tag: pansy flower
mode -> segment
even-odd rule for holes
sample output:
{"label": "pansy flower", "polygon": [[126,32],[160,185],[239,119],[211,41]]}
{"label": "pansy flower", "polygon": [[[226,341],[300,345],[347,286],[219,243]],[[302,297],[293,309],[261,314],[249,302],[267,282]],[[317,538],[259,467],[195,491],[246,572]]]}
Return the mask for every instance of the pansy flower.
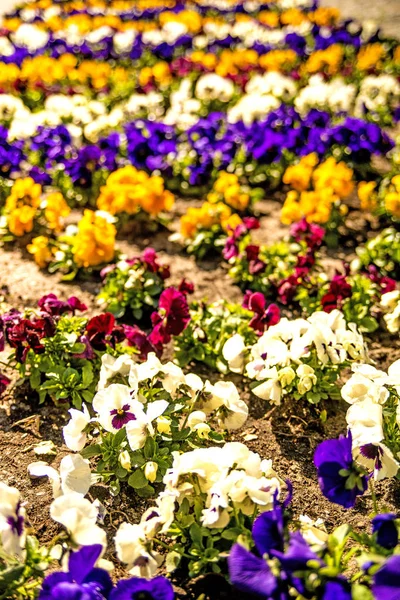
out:
{"label": "pansy flower", "polygon": [[252,292],[248,290],[245,294],[242,306],[255,314],[248,325],[257,331],[262,332],[269,327],[278,323],[280,319],[280,312],[279,307],[275,304],[271,304],[266,308],[266,300],[264,295],[259,292]]}
{"label": "pansy flower", "polygon": [[314,463],[318,472],[318,479],[321,490],[324,496],[332,502],[339,504],[346,508],[350,508],[354,506],[357,496],[361,495],[366,491],[368,483],[367,477],[362,473],[353,460],[352,449],[352,436],[350,431],[347,437],[341,436],[337,439],[326,440],[321,443],[317,448],[314,455]]}
{"label": "pansy flower", "polygon": [[158,312],[152,312],[151,319],[153,326],[153,330],[149,336],[149,341],[157,347],[160,344],[167,344],[171,340],[171,336],[179,335],[186,327],[190,320],[189,306],[187,302],[186,295],[179,291],[174,287],[170,287],[163,291],[159,300],[159,307]]}
{"label": "pansy flower", "polygon": [[39,596],[39,600],[55,600],[53,599],[74,600],[81,598],[87,600],[102,600],[108,598],[112,588],[112,582],[110,576],[105,570],[95,567],[96,562],[100,556],[103,549],[100,544],[95,544],[91,546],[85,546],[76,552],[71,553],[69,557],[68,568],[68,572],[56,572],[47,576],[43,582]]}
{"label": "pansy flower", "polygon": [[116,344],[124,340],[125,336],[124,329],[120,326],[116,325],[115,318],[111,313],[105,313],[100,315],[96,316],[89,320],[86,327],[86,336],[88,341],[94,349],[100,351],[105,350],[108,345],[114,348]]}

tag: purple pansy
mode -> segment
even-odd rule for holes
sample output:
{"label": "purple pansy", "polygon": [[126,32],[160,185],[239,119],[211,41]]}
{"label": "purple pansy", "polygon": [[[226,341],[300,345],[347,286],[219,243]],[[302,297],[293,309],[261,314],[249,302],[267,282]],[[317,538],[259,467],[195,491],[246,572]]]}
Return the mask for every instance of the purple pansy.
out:
{"label": "purple pansy", "polygon": [[399,537],[398,528],[396,522],[397,516],[392,513],[386,513],[375,516],[372,521],[372,530],[375,535],[376,533],[376,540],[379,545],[389,550],[394,548],[398,545]]}
{"label": "purple pansy", "polygon": [[120,581],[111,593],[109,600],[173,600],[175,596],[173,588],[170,582],[164,577],[160,576],[150,580],[148,580],[136,577],[132,577],[131,579]]}
{"label": "purple pansy", "polygon": [[69,558],[68,572],[59,572],[53,573],[46,577],[43,583],[39,596],[39,600],[103,600],[108,598],[112,588],[112,583],[109,574],[104,570],[94,566],[101,554],[102,549],[102,545],[83,546],[79,551],[72,553]]}
{"label": "purple pansy", "polygon": [[318,480],[322,493],[331,501],[341,505],[346,508],[350,508],[354,506],[357,496],[362,495],[367,488],[368,482],[367,477],[361,473],[353,461],[352,452],[352,437],[350,431],[347,437],[341,436],[337,439],[326,440],[321,443],[317,448],[314,455],[314,463],[318,472]]}

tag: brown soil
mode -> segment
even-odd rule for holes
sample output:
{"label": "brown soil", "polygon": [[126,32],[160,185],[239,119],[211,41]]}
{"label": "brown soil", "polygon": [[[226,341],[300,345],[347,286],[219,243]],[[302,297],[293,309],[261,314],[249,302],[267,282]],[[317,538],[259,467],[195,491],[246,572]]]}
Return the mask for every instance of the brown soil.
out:
{"label": "brown soil", "polygon": [[[303,512],[313,518],[322,517],[329,529],[347,521],[361,530],[367,529],[372,508],[371,497],[367,494],[357,502],[356,509],[347,511],[326,501],[320,493],[313,464],[313,453],[317,444],[324,439],[338,435],[345,430],[345,406],[337,402],[326,403],[329,417],[325,426],[310,407],[300,403],[286,402],[274,408],[254,396],[240,377],[234,377],[235,381],[250,407],[250,417],[244,430],[235,434],[235,439],[243,440],[244,436],[251,434],[252,440],[246,443],[264,458],[272,458],[275,468],[282,478],[291,480],[294,486],[293,512],[296,517]],[[0,480],[19,488],[26,503],[27,512],[32,528],[42,543],[49,542],[59,530],[49,517],[49,506],[52,500],[50,485],[46,479],[32,481],[27,474],[27,466],[38,458],[33,451],[32,445],[42,440],[53,440],[59,449],[53,463],[56,467],[67,451],[63,445],[61,428],[68,420],[66,412],[50,405],[39,406],[23,387],[15,387],[0,407]],[[59,276],[42,273],[31,260],[19,250],[0,251],[0,285],[6,305],[20,308],[36,305],[37,300],[45,293],[53,292],[63,298],[75,293],[88,304],[90,313],[95,314],[98,283],[93,281],[62,283]],[[184,276],[196,283],[194,299],[209,299],[228,298],[232,301],[240,301],[243,295],[228,276],[226,267],[215,258],[197,263],[191,258],[183,255],[177,246],[168,241],[168,232],[162,231],[148,238],[137,236],[135,240],[126,240],[119,242],[120,249],[131,257],[148,245],[153,246],[171,267],[171,284],[177,283]],[[109,511],[104,524],[111,538],[119,524],[127,518],[136,523],[144,509],[143,501],[134,496],[133,490],[112,499],[100,485],[91,489],[92,498],[99,497]],[[269,243],[282,237],[287,231],[279,223],[280,202],[269,200],[260,204],[262,228],[256,232],[258,242]],[[331,270],[344,255],[351,257],[355,241],[360,242],[366,233],[373,228],[354,211],[348,221],[353,231],[340,251],[327,253],[325,261],[327,270]],[[181,584],[178,588],[180,598],[196,598],[204,592],[206,598],[233,598],[233,592],[222,583],[220,578],[212,578],[189,585]],[[370,344],[371,354],[378,367],[384,369],[400,355],[400,339],[382,335],[373,337]],[[379,504],[395,511],[400,501],[400,484],[396,479],[377,485],[377,493]],[[192,202],[182,200],[177,202],[176,217]],[[216,378],[201,366],[198,370],[203,377]],[[119,565],[116,573],[123,576],[123,570]]]}

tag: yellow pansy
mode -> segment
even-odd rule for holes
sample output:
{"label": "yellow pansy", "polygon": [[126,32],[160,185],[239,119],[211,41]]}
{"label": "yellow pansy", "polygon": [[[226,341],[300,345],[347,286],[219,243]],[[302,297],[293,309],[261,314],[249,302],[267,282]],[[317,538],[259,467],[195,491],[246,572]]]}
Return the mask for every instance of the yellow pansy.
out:
{"label": "yellow pansy", "polygon": [[85,210],[83,217],[78,225],[78,231],[73,241],[72,248],[72,252],[75,262],[78,267],[87,267],[98,266],[104,263],[108,263],[112,261],[115,255],[115,246],[116,230],[115,226],[102,216],[90,210]]}
{"label": "yellow pansy", "polygon": [[324,50],[319,50],[311,54],[304,66],[305,72],[311,74],[323,72],[329,75],[335,75],[339,70],[344,57],[343,47],[338,44],[334,44]]}
{"label": "yellow pansy", "polygon": [[350,195],[354,189],[353,170],[346,166],[344,162],[337,163],[333,157],[330,157],[316,168],[312,177],[315,189],[318,190],[326,188],[331,188],[333,192],[340,198],[343,199]]}
{"label": "yellow pansy", "polygon": [[307,190],[310,184],[313,169],[318,162],[318,158],[316,153],[311,153],[301,159],[297,165],[289,166],[286,170],[283,177],[283,182],[298,191],[303,191]]}
{"label": "yellow pansy", "polygon": [[55,192],[48,195],[44,203],[44,216],[47,222],[49,228],[58,233],[63,229],[63,219],[70,214],[71,210],[61,193]]}
{"label": "yellow pansy", "polygon": [[357,56],[357,68],[362,71],[366,70],[375,69],[373,70],[379,69],[381,65],[381,61],[385,55],[385,50],[383,46],[378,43],[373,43],[365,46],[361,48]]}
{"label": "yellow pansy", "polygon": [[45,268],[49,262],[51,262],[53,256],[49,246],[49,239],[45,236],[38,236],[33,239],[31,244],[27,245],[27,251],[32,254],[37,265],[41,268]]}
{"label": "yellow pansy", "polygon": [[36,209],[28,205],[24,205],[11,211],[7,218],[7,222],[8,228],[13,235],[20,237],[27,233],[29,233],[33,230],[34,222],[34,218],[36,213]]}
{"label": "yellow pansy", "polygon": [[361,209],[365,211],[374,211],[377,205],[376,182],[369,182],[363,181],[358,184],[357,192],[360,203]]}

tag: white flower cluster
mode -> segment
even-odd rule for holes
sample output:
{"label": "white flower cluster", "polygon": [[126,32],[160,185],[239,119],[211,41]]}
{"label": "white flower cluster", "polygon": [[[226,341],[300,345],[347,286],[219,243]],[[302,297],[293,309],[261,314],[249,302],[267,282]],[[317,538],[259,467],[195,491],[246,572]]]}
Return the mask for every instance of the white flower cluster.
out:
{"label": "white flower cluster", "polygon": [[[346,419],[353,441],[353,453],[356,460],[368,469],[373,472],[376,480],[395,476],[399,467],[398,456],[395,457],[389,447],[399,437],[400,415],[400,407],[398,401],[400,390],[400,359],[390,366],[387,373],[365,364],[352,366],[354,373],[341,390],[342,397],[350,406],[347,412]],[[389,433],[392,439],[386,439],[385,431]]]}
{"label": "white flower cluster", "polygon": [[183,454],[175,453],[173,465],[164,478],[164,491],[159,494],[155,505],[144,513],[139,524],[123,523],[118,530],[115,541],[119,559],[128,565],[131,574],[145,576],[153,576],[162,559],[157,553],[150,551],[148,543],[159,533],[167,535],[175,519],[181,505],[185,500],[188,512],[201,502],[202,508],[200,521],[203,526],[212,529],[221,529],[227,526],[232,516],[239,513],[250,516],[257,512],[263,512],[272,508],[274,493],[279,492],[282,483],[273,470],[271,461],[261,459],[258,454],[250,451],[246,445],[238,442],[232,442],[220,447],[201,448]]}
{"label": "white flower cluster", "polygon": [[398,333],[400,329],[400,290],[393,290],[382,295],[380,303],[380,306],[384,313],[383,318],[385,322],[387,328],[390,333]]}
{"label": "white flower cluster", "polygon": [[302,114],[306,114],[312,108],[323,110],[329,109],[333,112],[343,112],[350,113],[354,106],[357,89],[354,84],[346,84],[344,80],[340,77],[333,78],[330,82],[326,82],[320,74],[311,77],[307,86],[300,90],[294,101],[295,108]]}
{"label": "white flower cluster", "polygon": [[[201,378],[194,374],[184,374],[181,368],[171,362],[164,364],[151,352],[146,362],[139,364],[134,363],[130,355],[122,355],[116,359],[108,354],[103,355],[99,383],[99,390],[93,400],[95,416],[92,420],[86,408],[82,411],[70,409],[71,421],[63,428],[65,444],[72,450],[81,451],[89,440],[85,431],[90,421],[98,423],[105,432],[115,433],[124,426],[130,449],[134,451],[143,448],[148,436],[155,436],[155,431],[167,433],[171,427],[171,418],[163,416],[170,405],[179,399],[180,403],[174,409],[174,415],[185,421],[187,426],[200,437],[206,437],[212,429],[207,422],[214,416],[222,429],[232,430],[242,427],[248,417],[248,407],[240,397],[236,387],[233,383],[221,381],[212,385],[209,381],[203,382]],[[169,394],[171,400],[155,400],[149,403],[141,392],[144,386],[161,383],[161,389]],[[128,379],[128,385],[111,382],[120,375]],[[187,397],[186,404],[182,404],[181,396]]]}
{"label": "white flower cluster", "polygon": [[[328,367],[337,367],[349,361],[366,361],[367,357],[363,336],[357,330],[355,324],[346,324],[344,316],[338,309],[330,313],[316,312],[307,319],[299,319],[291,320],[284,318],[276,325],[269,328],[250,349],[246,348],[243,338],[238,333],[226,342],[223,349],[223,355],[232,372],[245,372],[249,378],[261,382],[253,391],[258,397],[279,404],[288,387],[295,383],[297,394],[303,395],[312,390],[317,383],[321,372]],[[316,359],[312,367],[309,363],[314,354]]]}
{"label": "white flower cluster", "polygon": [[360,90],[355,103],[355,115],[359,117],[363,117],[365,113],[365,109],[371,112],[378,112],[383,110],[388,111],[397,107],[400,101],[400,85],[395,77],[387,74],[382,74],[377,76],[368,76],[361,81]]}

